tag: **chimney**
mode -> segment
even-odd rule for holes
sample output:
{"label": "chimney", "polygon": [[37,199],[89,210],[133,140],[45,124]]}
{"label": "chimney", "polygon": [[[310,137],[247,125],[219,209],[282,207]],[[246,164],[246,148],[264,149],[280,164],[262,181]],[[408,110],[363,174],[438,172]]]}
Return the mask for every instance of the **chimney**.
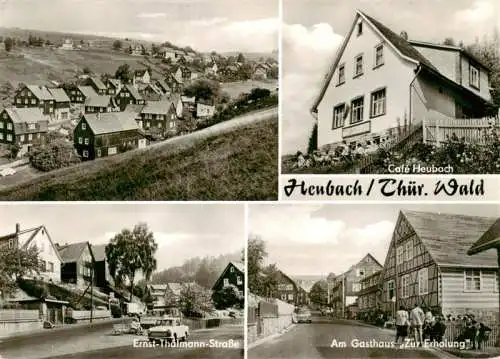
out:
{"label": "chimney", "polygon": [[406,40],[408,40],[408,35],[406,31],[402,31],[400,34],[400,38],[401,37]]}
{"label": "chimney", "polygon": [[16,223],[15,230],[16,235],[18,235],[20,231],[20,224],[18,223]]}

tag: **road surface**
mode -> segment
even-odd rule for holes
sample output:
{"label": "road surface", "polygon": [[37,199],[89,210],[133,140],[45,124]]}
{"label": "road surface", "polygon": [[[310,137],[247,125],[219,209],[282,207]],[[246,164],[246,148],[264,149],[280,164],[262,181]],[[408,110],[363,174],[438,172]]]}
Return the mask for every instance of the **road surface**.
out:
{"label": "road surface", "polygon": [[[58,333],[54,332],[54,336],[34,336],[32,340],[26,340],[0,343],[0,359],[42,359],[46,358],[69,359],[106,358],[128,359],[133,358],[148,359],[169,357],[170,358],[243,358],[243,325],[229,325],[218,328],[208,329],[192,332],[189,338],[188,345],[198,347],[184,348],[151,348],[137,347],[146,342],[144,336],[124,335],[111,335],[112,324],[85,331],[77,330]],[[199,347],[201,345],[207,346],[211,344],[220,348]]]}
{"label": "road surface", "polygon": [[[385,342],[391,343],[394,339],[394,334],[389,330],[361,324],[353,321],[331,320],[324,317],[314,316],[312,324],[299,324],[281,336],[263,343],[248,351],[248,359],[283,359],[287,358],[294,359],[347,358],[425,358],[440,358],[439,354],[436,350],[417,348],[375,348]],[[353,339],[360,343],[369,343],[374,348],[354,348]],[[343,348],[343,343],[346,343],[347,347]],[[332,347],[333,343],[337,347]]]}

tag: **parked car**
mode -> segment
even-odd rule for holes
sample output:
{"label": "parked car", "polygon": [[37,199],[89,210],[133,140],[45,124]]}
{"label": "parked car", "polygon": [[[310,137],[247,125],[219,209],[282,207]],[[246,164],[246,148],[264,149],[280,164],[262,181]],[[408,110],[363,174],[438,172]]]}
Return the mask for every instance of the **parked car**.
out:
{"label": "parked car", "polygon": [[312,323],[311,314],[311,312],[307,309],[299,309],[295,315],[296,321],[298,323]]}
{"label": "parked car", "polygon": [[0,175],[3,177],[11,175],[14,175],[16,172],[16,170],[12,168],[5,168],[0,171]]}
{"label": "parked car", "polygon": [[158,342],[167,343],[183,341],[187,341],[189,334],[189,330],[188,326],[181,324],[181,319],[172,317],[165,317],[158,320],[155,325],[148,330],[148,340],[151,342]]}

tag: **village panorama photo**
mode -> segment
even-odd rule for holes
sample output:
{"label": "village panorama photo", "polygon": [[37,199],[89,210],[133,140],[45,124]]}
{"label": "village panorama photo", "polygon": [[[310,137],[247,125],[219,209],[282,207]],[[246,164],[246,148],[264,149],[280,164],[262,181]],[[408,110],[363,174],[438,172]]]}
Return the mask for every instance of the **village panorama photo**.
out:
{"label": "village panorama photo", "polygon": [[236,8],[232,0],[113,0],[104,2],[99,0],[24,0],[0,2],[0,200],[234,200],[278,200],[278,29],[279,0],[239,0]]}
{"label": "village panorama photo", "polygon": [[282,136],[281,150],[282,173],[287,174],[496,174],[500,173],[499,109],[500,101],[500,4],[497,0],[421,1],[404,0],[354,1],[283,0],[283,13]]}
{"label": "village panorama photo", "polygon": [[[3,216],[0,222],[0,359],[33,359],[56,358],[61,359],[120,358],[152,359],[157,358],[197,358],[244,359],[245,251],[245,207],[239,204],[78,204],[70,205],[47,204],[0,205]],[[74,221],[84,217],[86,221]]]}
{"label": "village panorama photo", "polygon": [[249,204],[247,325],[248,359],[365,358],[495,358],[500,357],[499,287],[500,245],[500,207],[494,204],[332,204],[311,205],[298,204]]}

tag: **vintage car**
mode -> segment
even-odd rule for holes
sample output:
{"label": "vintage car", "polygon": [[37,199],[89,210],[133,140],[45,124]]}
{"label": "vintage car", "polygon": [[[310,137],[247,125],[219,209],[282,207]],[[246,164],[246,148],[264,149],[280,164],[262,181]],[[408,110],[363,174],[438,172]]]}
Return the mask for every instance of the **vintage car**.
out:
{"label": "vintage car", "polygon": [[150,342],[172,342],[187,341],[189,334],[189,330],[188,326],[181,324],[181,319],[173,317],[164,317],[158,320],[153,327],[149,328],[148,333],[148,338]]}
{"label": "vintage car", "polygon": [[311,314],[311,312],[307,309],[303,308],[299,308],[295,314],[295,319],[297,323],[312,323]]}

